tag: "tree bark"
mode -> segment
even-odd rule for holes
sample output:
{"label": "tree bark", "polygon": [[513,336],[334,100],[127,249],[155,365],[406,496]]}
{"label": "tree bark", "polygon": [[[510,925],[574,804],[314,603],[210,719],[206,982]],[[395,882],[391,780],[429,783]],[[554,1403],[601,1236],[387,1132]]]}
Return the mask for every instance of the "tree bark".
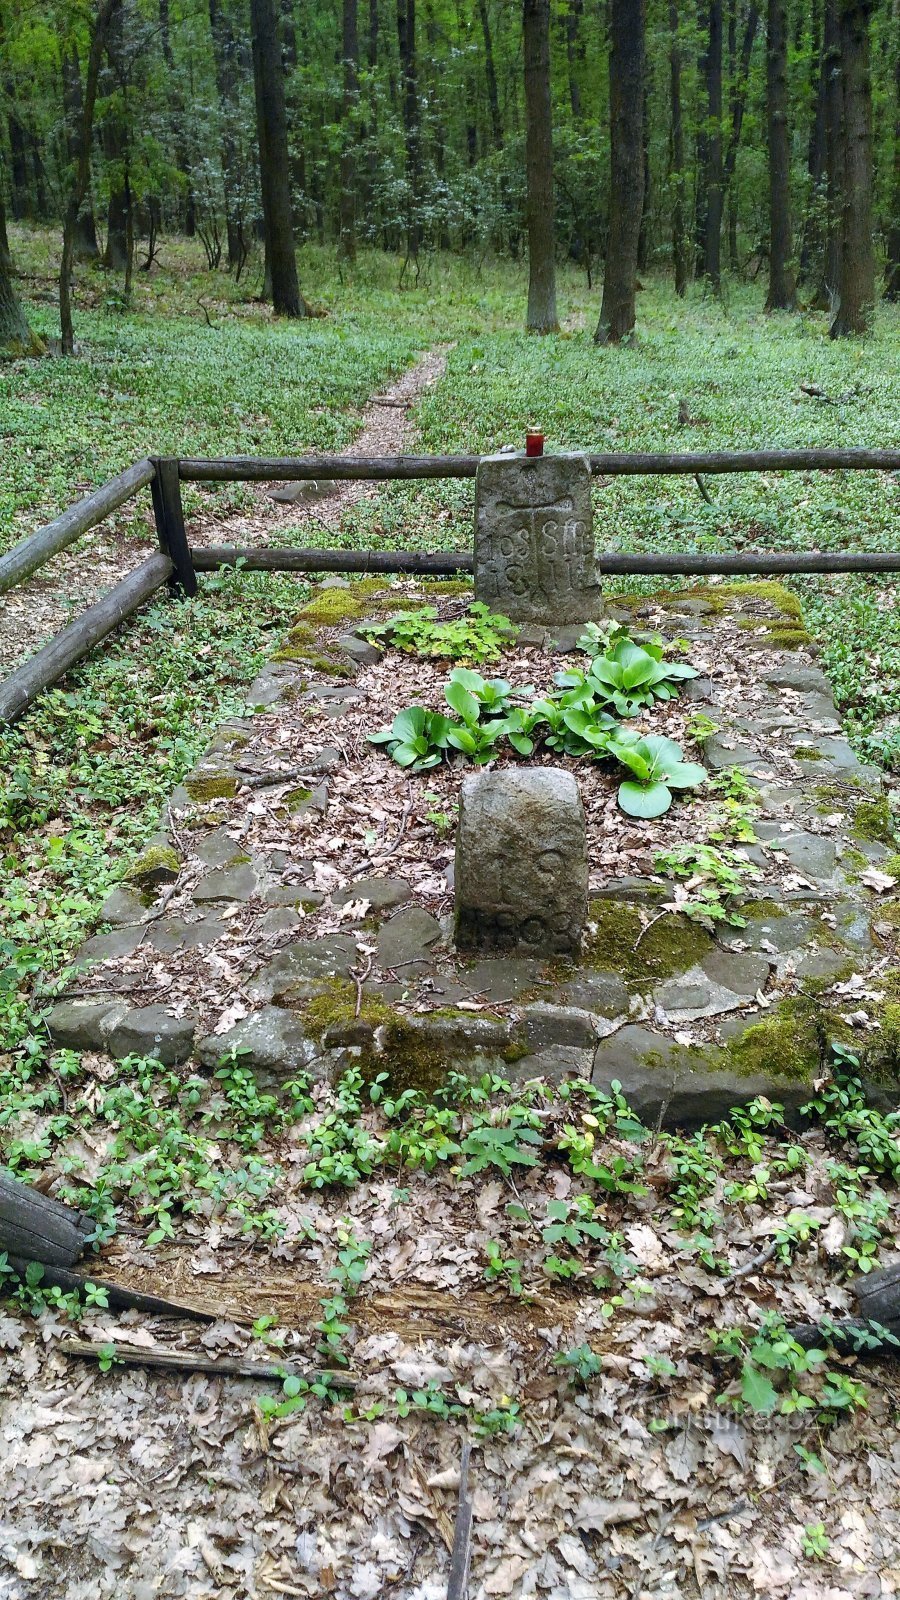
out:
{"label": "tree bark", "polygon": [[722,130],[722,80],[723,24],[722,0],[711,0],[708,10],[708,37],[704,63],[707,107],[706,160],[705,184],[706,194],[703,251],[703,274],[714,293],[718,295],[721,288],[721,239],[724,193]]}
{"label": "tree bark", "polygon": [[887,256],[884,291],[886,300],[900,301],[900,7],[895,7],[896,30],[894,71],[895,75],[894,134],[894,153],[891,196],[891,216],[887,234]]}
{"label": "tree bark", "polygon": [[495,150],[503,149],[503,136],[493,44],[487,0],[478,0],[478,6],[484,50],[485,76],[492,142]]}
{"label": "tree bark", "polygon": [[617,343],[632,332],[635,322],[637,255],[643,203],[644,164],[643,133],[644,33],[644,0],[611,0],[609,69],[611,158],[611,182],[609,227],[600,318],[594,339],[599,344]]}
{"label": "tree bark", "polygon": [[814,308],[821,310],[833,309],[837,300],[840,279],[842,231],[841,222],[841,200],[844,184],[843,107],[843,75],[840,51],[839,0],[825,0],[822,65],[825,166],[825,239],[820,282],[811,303]]}
{"label": "tree bark", "polygon": [[578,122],[582,114],[582,99],[579,69],[584,54],[580,36],[581,24],[583,17],[583,0],[568,0],[564,20],[570,103],[573,121]]}
{"label": "tree bark", "polygon": [[824,235],[820,208],[824,199],[823,184],[826,167],[825,142],[825,65],[821,7],[820,0],[813,0],[810,21],[812,52],[812,75],[810,90],[813,98],[814,112],[810,125],[807,163],[809,187],[808,205],[803,228],[799,261],[799,277],[804,281],[810,276],[813,263],[821,251]]}
{"label": "tree bark", "polygon": [[358,35],[358,0],[343,0],[342,39],[343,61],[342,116],[341,130],[342,148],[340,167],[340,253],[349,263],[356,260],[356,183],[357,155],[356,146],[358,137],[357,114],[359,94],[358,79],[359,54]]}
{"label": "tree bark", "polygon": [[[66,121],[66,147],[73,170],[77,167],[80,151],[80,140],[83,121],[83,103],[80,68],[77,49],[74,44],[64,49],[62,59],[64,113]],[[74,247],[76,259],[82,261],[96,260],[99,256],[93,207],[89,187],[78,217]]]}
{"label": "tree bark", "polygon": [[214,66],[222,129],[222,151],[221,155],[226,222],[228,265],[240,270],[247,252],[239,194],[240,189],[237,152],[237,132],[239,112],[237,44],[234,31],[221,0],[208,0]]}
{"label": "tree bark", "polygon": [[309,316],[309,309],[300,291],[297,271],[290,189],[290,174],[284,79],[274,0],[251,0],[251,19],[259,158],[267,262],[271,275],[271,295],[276,314],[294,318]]}
{"label": "tree bark", "polygon": [[12,279],[12,265],[8,249],[3,248],[6,238],[6,225],[2,185],[2,172],[0,172],[0,361],[41,354],[44,348],[42,343],[32,331],[27,321]]}
{"label": "tree bark", "polygon": [[723,164],[723,186],[731,201],[731,213],[730,220],[733,232],[729,242],[731,264],[736,266],[737,246],[737,210],[732,185],[741,139],[750,81],[750,66],[760,18],[759,8],[752,2],[747,10],[739,57],[736,65],[730,98],[731,126]]}
{"label": "tree bark", "polygon": [[541,334],[557,332],[559,328],[556,300],[555,225],[550,74],[550,0],[523,0],[524,73],[526,132],[527,223],[529,246],[529,281],[526,330]]}
{"label": "tree bark", "polygon": [[82,124],[78,147],[78,156],[65,218],[59,284],[61,339],[61,352],[65,357],[74,355],[74,333],[71,302],[71,280],[79,215],[88,189],[90,174],[90,153],[100,68],[110,29],[122,0],[100,0],[93,26],[86,73],[82,110]]}
{"label": "tree bark", "polygon": [[839,22],[842,75],[843,187],[841,211],[841,255],[838,308],[830,329],[832,338],[864,333],[870,330],[875,305],[875,257],[872,230],[873,191],[872,118],[869,24],[875,0],[840,0]]}
{"label": "tree bark", "polygon": [[685,224],[685,158],[681,84],[681,53],[677,0],[670,0],[669,11],[670,49],[669,54],[671,115],[669,169],[672,186],[672,243],[675,289],[677,295],[682,298],[686,293],[688,277],[688,257]]}
{"label": "tree bark", "polygon": [[643,184],[641,218],[639,233],[637,262],[638,270],[643,272],[649,269],[652,244],[651,219],[651,159],[650,144],[651,122],[651,105],[653,97],[652,72],[651,62],[645,51],[644,70],[644,82],[642,98],[642,132]]}
{"label": "tree bark", "polygon": [[407,201],[406,238],[408,256],[414,260],[418,257],[421,239],[419,209],[421,182],[421,142],[418,87],[418,65],[416,35],[416,0],[398,0],[397,13],[398,46],[402,80],[402,108],[406,155]]}
{"label": "tree bark", "polygon": [[790,204],[790,148],[788,124],[787,41],[785,0],[768,0],[767,77],[767,105],[770,235],[769,282],[766,311],[797,309],[795,272],[791,258],[792,246]]}

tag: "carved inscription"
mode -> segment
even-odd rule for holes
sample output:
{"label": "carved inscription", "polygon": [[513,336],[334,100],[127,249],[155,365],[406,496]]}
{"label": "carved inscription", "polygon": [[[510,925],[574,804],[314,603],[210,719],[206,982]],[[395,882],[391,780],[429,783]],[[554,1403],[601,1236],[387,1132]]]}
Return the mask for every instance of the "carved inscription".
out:
{"label": "carved inscription", "polygon": [[576,953],[586,920],[588,879],[583,808],[578,787],[572,775],[559,769],[545,768],[533,771],[506,771],[469,777],[463,783],[456,853],[456,941],[460,948],[474,950],[518,950],[528,955]]}
{"label": "carved inscription", "polygon": [[530,458],[506,455],[488,458],[480,463],[476,479],[475,597],[518,621],[572,622],[586,619],[599,611],[599,590],[595,580],[589,461],[583,454]]}

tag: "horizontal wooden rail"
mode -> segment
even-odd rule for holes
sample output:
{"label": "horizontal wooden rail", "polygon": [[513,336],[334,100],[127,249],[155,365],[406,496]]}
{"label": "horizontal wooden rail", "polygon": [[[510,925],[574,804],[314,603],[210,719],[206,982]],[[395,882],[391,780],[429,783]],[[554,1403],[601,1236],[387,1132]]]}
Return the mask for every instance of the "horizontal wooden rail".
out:
{"label": "horizontal wooden rail", "polygon": [[53,637],[47,644],[0,684],[0,721],[11,723],[25,711],[39,693],[54,683],[169,579],[173,571],[173,563],[167,555],[157,551],[99,600]]}
{"label": "horizontal wooden rail", "polygon": [[193,546],[190,551],[195,571],[213,571],[240,563],[245,570],[258,571],[310,572],[411,573],[442,575],[473,571],[474,562],[471,552],[426,553],[422,552],[263,547]]}
{"label": "horizontal wooden rail", "polygon": [[[816,551],[733,554],[653,554],[598,552],[595,559],[598,575],[700,575],[877,572],[900,571],[900,553],[849,553]],[[240,563],[246,571],[397,573],[444,575],[473,572],[473,554],[461,551],[443,553],[297,548],[215,546],[190,548],[196,571],[211,571]]]}
{"label": "horizontal wooden rail", "polygon": [[[639,453],[611,452],[589,455],[592,473],[599,476],[670,475],[716,475],[760,471],[863,470],[900,471],[900,449],[815,448],[676,453]],[[408,480],[474,477],[481,457],[472,455],[366,457],[336,456],[264,458],[246,457],[207,459],[181,458],[178,476],[187,481],[294,481],[331,479]]]}
{"label": "horizontal wooden rail", "polygon": [[148,459],[142,459],[92,493],[67,509],[62,515],[22,541],[0,559],[0,595],[28,577],[47,561],[100,522],[113,511],[130,499],[154,478],[154,464]]}

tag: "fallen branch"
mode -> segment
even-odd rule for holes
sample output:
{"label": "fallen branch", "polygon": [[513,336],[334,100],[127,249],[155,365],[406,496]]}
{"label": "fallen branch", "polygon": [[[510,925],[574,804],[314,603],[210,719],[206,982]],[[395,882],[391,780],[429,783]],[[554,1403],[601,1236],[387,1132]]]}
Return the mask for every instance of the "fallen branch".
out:
{"label": "fallen branch", "polygon": [[[60,1266],[41,1263],[44,1271],[36,1288],[55,1287],[67,1293],[75,1292],[84,1297],[88,1283],[105,1292],[109,1308],[113,1310],[137,1310],[156,1315],[188,1317],[210,1323],[225,1315],[224,1309],[217,1304],[213,1310],[193,1302],[176,1300],[136,1291],[91,1275],[85,1277]],[[8,1258],[10,1266],[24,1283],[28,1268],[32,1263],[27,1259],[10,1253]]]}
{"label": "fallen branch", "polygon": [[318,1382],[332,1384],[351,1391],[356,1387],[355,1379],[344,1372],[327,1369],[309,1372],[286,1362],[267,1362],[238,1357],[215,1357],[202,1352],[172,1349],[157,1346],[146,1348],[114,1342],[102,1344],[76,1339],[64,1339],[56,1347],[61,1353],[73,1358],[99,1359],[112,1355],[113,1363],[135,1366],[146,1366],[179,1372],[202,1372],[218,1376],[252,1379],[262,1381],[294,1376],[311,1384]]}
{"label": "fallen branch", "polygon": [[462,1447],[458,1503],[446,1600],[466,1600],[471,1549],[473,1511],[472,1500],[468,1490],[468,1476],[471,1448],[469,1439],[464,1437]]}

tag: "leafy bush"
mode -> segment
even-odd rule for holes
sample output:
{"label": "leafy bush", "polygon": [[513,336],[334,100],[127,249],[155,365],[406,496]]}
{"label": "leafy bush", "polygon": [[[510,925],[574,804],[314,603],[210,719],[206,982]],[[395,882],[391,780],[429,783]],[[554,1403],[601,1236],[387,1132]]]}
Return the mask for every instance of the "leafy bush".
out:
{"label": "leafy bush", "polygon": [[386,745],[389,753],[397,764],[414,772],[423,771],[438,765],[447,746],[452,725],[450,719],[415,705],[396,714],[390,728],[368,736],[369,743]]}
{"label": "leafy bush", "polygon": [[516,630],[507,617],[494,613],[482,602],[474,601],[468,605],[466,615],[444,621],[438,621],[436,608],[428,606],[396,614],[383,623],[373,623],[366,626],[364,635],[371,639],[380,639],[405,653],[479,664],[498,659],[504,647],[508,645]]}
{"label": "leafy bush", "polygon": [[622,810],[632,816],[646,820],[662,815],[669,809],[672,799],[671,791],[692,788],[706,781],[706,770],[699,764],[683,762],[683,749],[674,741],[659,735],[643,737],[624,729],[609,738],[607,746],[610,753],[632,772],[633,778],[619,785],[618,802]]}
{"label": "leafy bush", "polygon": [[657,700],[666,701],[678,694],[678,681],[697,677],[696,669],[685,663],[663,661],[664,644],[652,639],[643,646],[636,644],[626,636],[619,639],[611,651],[593,656],[587,675],[576,669],[558,674],[556,680],[560,685],[578,687],[586,683],[599,701],[612,704],[620,716],[631,717],[644,707],[653,705]]}

